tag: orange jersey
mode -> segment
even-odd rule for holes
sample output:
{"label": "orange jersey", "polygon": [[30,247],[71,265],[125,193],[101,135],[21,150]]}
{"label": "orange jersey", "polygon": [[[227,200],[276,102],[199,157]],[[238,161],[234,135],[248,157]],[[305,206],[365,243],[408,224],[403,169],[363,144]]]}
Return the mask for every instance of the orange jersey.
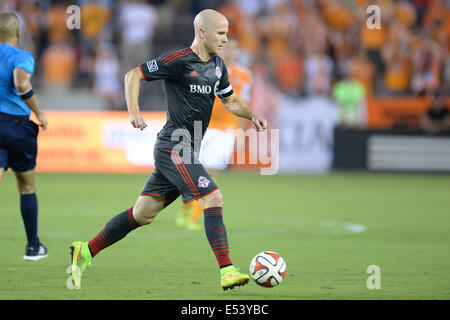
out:
{"label": "orange jersey", "polygon": [[[233,88],[235,94],[236,94],[248,104],[249,104],[250,100],[250,94],[251,74],[250,70],[242,66],[235,64],[228,70],[230,83]],[[212,128],[222,130],[226,130],[227,128],[231,128],[235,129],[239,128],[239,118],[225,109],[222,103],[219,98],[216,98],[214,104],[210,122],[208,128]]]}

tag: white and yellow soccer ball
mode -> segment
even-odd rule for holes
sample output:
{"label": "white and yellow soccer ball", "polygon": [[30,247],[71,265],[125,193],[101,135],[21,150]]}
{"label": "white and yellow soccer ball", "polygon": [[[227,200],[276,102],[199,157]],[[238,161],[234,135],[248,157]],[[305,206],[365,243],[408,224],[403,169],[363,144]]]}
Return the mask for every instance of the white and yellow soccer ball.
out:
{"label": "white and yellow soccer ball", "polygon": [[280,284],[283,280],[286,274],[286,263],[284,259],[278,253],[271,251],[264,251],[259,253],[251,260],[250,267],[250,272],[251,276],[255,282],[259,285],[266,287],[274,287]]}

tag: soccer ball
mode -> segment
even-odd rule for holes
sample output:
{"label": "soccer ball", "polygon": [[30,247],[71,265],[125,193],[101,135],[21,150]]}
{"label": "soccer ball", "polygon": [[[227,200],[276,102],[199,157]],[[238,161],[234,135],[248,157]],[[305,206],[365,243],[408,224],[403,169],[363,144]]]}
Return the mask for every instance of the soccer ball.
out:
{"label": "soccer ball", "polygon": [[259,253],[251,260],[250,267],[250,273],[255,282],[260,285],[266,287],[274,287],[282,282],[286,274],[286,264],[284,260],[278,253],[270,251],[264,251]]}

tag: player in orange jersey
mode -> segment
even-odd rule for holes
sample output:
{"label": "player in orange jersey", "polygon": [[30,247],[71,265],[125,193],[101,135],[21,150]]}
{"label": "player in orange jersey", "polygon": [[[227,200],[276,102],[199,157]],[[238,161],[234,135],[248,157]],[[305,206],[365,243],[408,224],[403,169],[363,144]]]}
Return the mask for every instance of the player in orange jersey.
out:
{"label": "player in orange jersey", "polygon": [[[199,158],[213,179],[217,179],[219,173],[227,168],[234,151],[235,140],[234,129],[243,128],[244,124],[242,120],[229,112],[225,109],[220,99],[216,99],[214,104],[211,118],[209,126],[202,141]],[[248,104],[250,103],[251,71],[236,62],[236,58],[239,51],[239,46],[238,41],[234,38],[229,38],[220,55],[227,67],[229,75],[229,80],[233,88],[235,93],[239,96]],[[176,224],[181,227],[185,227],[189,230],[201,230],[200,218],[203,210],[198,201],[194,201],[187,204],[183,204],[176,219]]]}

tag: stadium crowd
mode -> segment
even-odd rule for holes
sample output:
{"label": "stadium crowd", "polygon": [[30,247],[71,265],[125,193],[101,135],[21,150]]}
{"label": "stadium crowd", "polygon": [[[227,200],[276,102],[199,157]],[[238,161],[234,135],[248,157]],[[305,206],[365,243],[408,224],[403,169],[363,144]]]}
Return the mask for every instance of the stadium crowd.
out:
{"label": "stadium crowd", "polygon": [[[122,97],[123,76],[129,69],[165,51],[189,46],[193,33],[192,20],[196,13],[207,7],[216,9],[226,15],[230,23],[229,35],[238,38],[242,50],[237,61],[253,70],[256,87],[261,82],[259,98],[270,102],[270,90],[279,90],[289,96],[298,97],[312,94],[339,95],[332,92],[336,82],[346,78],[357,79],[364,89],[364,95],[423,95],[448,88],[450,83],[450,0],[251,0],[207,0],[142,0],[124,1],[102,0],[0,0],[0,10],[18,13],[21,23],[21,47],[31,51],[36,59],[37,84],[75,88],[88,88],[108,101],[111,109],[125,109]],[[67,7],[74,4],[81,8],[81,29],[71,30],[65,25],[68,18]],[[377,4],[381,10],[381,29],[367,28],[367,6]]]}

